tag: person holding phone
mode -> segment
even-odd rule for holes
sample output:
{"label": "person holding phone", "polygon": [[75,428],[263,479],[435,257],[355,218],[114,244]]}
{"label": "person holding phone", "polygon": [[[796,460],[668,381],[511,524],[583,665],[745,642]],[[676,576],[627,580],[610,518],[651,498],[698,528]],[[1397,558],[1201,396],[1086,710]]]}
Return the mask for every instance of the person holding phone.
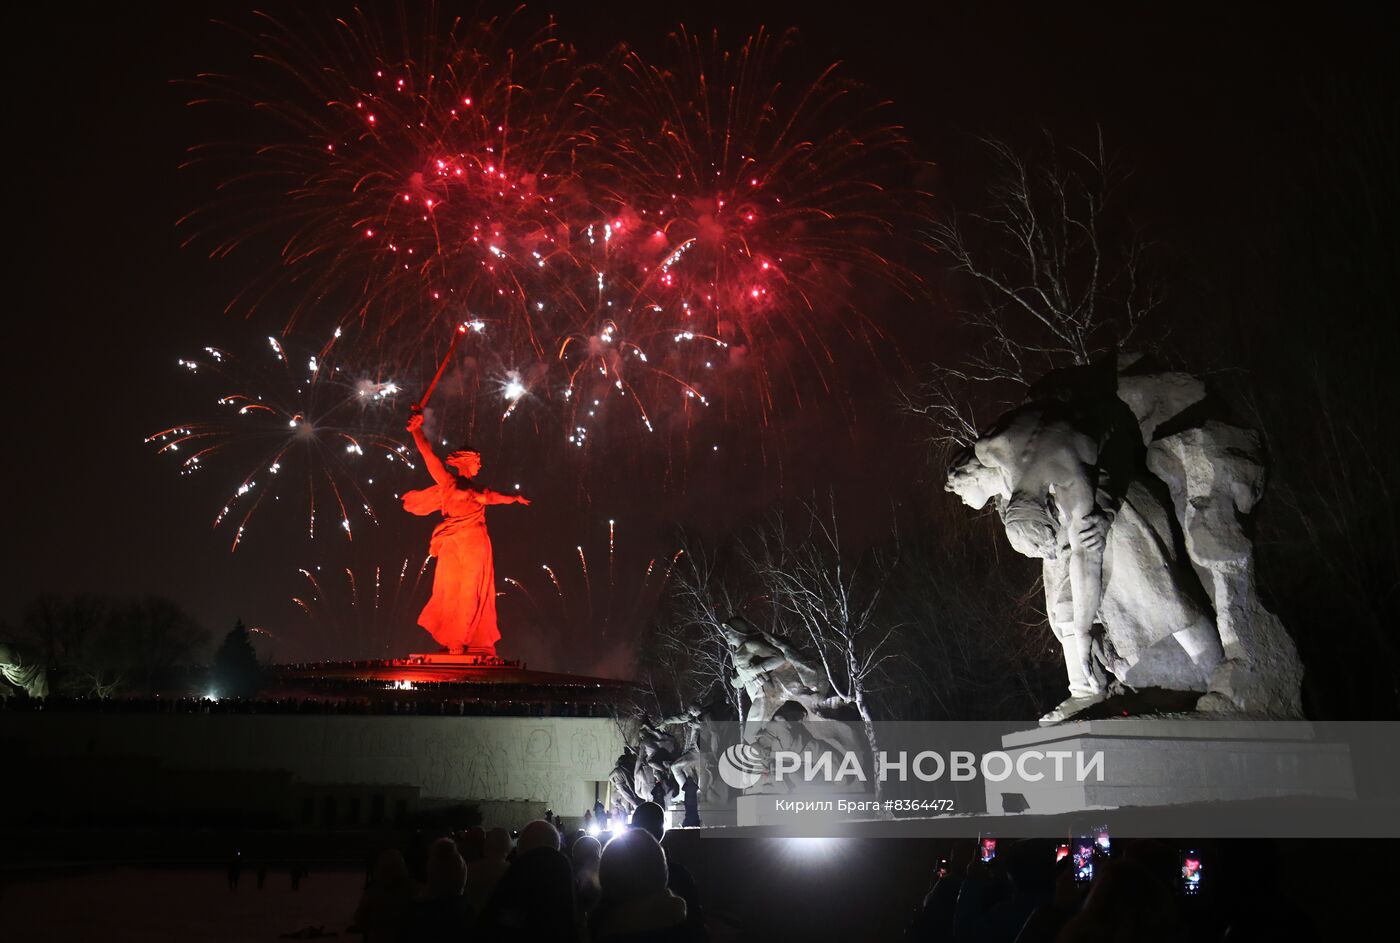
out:
{"label": "person holding phone", "polygon": [[1013,941],[1029,916],[1053,897],[1054,868],[1051,842],[1039,839],[1012,841],[983,835],[975,847],[977,856],[967,868],[953,919],[953,939],[972,941]]}

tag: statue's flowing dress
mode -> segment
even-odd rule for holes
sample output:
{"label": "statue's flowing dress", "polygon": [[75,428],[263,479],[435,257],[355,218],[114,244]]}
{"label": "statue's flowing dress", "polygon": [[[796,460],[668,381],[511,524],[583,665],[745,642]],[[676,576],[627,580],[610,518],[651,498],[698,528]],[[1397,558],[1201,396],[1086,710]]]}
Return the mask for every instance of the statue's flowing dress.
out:
{"label": "statue's flowing dress", "polygon": [[500,635],[497,624],[496,597],[492,548],[485,521],[485,506],[513,501],[512,497],[485,489],[472,489],[461,479],[404,494],[404,509],[421,516],[440,512],[444,518],[433,531],[429,551],[437,560],[431,597],[417,621],[441,645],[454,653],[484,651],[494,654]]}

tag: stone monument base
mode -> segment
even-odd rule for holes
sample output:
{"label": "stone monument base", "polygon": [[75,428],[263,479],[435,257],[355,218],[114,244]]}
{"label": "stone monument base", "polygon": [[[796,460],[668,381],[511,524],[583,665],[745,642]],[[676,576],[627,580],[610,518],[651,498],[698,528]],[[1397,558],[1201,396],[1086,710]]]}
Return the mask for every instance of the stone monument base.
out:
{"label": "stone monument base", "polygon": [[493,649],[484,649],[474,650],[470,649],[463,653],[434,653],[412,654],[401,660],[410,664],[440,667],[473,667],[477,668],[518,666],[518,662],[508,662],[498,657]]}
{"label": "stone monument base", "polygon": [[[1024,812],[1038,815],[1140,806],[1156,806],[1299,796],[1354,799],[1356,794],[1349,745],[1316,741],[1313,725],[1306,722],[1260,722],[1190,718],[1126,718],[1067,722],[1009,734],[1002,738],[1003,750],[1012,758],[1011,775],[999,782],[985,779],[987,809],[990,814]],[[1080,782],[1075,775],[1077,759],[1066,760],[1067,775],[1057,778],[1047,775],[1035,781],[1019,776],[1015,760],[1029,752],[1067,751],[1089,758],[1102,752],[1102,776],[1093,773]],[[1028,763],[1026,768],[1045,769],[1045,762]]]}
{"label": "stone monument base", "polygon": [[[701,827],[732,827],[738,824],[736,807],[733,803],[714,805],[700,802],[697,810],[701,821]],[[669,828],[681,828],[685,817],[685,810],[682,802],[676,801],[669,806]]]}

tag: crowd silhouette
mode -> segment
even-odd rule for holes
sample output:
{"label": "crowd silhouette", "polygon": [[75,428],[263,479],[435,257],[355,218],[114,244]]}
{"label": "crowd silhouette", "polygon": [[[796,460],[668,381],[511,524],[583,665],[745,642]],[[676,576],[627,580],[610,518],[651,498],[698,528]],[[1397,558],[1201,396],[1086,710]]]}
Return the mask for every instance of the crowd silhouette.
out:
{"label": "crowd silhouette", "polygon": [[1096,852],[1080,861],[1069,845],[1047,840],[1004,841],[1002,852],[985,861],[970,842],[954,848],[939,862],[932,885],[905,930],[905,943],[1171,943],[1265,941],[1284,943],[1325,939],[1306,913],[1281,897],[1272,866],[1278,859],[1274,853],[1250,854],[1248,842],[1233,845],[1234,867],[1214,876],[1215,886],[1205,891],[1198,868],[1191,879],[1178,848],[1160,841],[1138,840],[1115,845],[1111,854]]}
{"label": "crowd silhouette", "polygon": [[188,697],[115,698],[51,695],[45,698],[0,697],[0,710],[11,712],[94,713],[378,715],[545,717],[611,717],[609,705],[585,701],[566,701],[533,698],[457,699],[420,694],[384,695],[382,684],[376,683],[372,686],[378,696],[359,699],[300,698],[294,697],[245,699],[240,698]]}
{"label": "crowd silhouette", "polygon": [[381,850],[370,869],[349,931],[369,943],[454,943],[532,939],[586,943],[605,940],[620,943],[697,943],[710,939],[695,883],[684,866],[670,858],[663,844],[665,812],[653,803],[643,803],[625,824],[620,821],[592,836],[581,829],[569,830],[550,812],[513,833],[501,827],[475,827],[437,839],[422,856],[421,873],[416,876],[402,849]]}

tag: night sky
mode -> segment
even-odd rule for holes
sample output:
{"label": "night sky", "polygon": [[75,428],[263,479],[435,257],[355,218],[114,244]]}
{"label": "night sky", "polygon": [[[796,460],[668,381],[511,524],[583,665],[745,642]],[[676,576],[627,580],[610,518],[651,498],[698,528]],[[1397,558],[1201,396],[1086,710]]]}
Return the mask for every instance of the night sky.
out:
{"label": "night sky", "polygon": [[[297,566],[343,566],[347,549],[334,533],[308,546],[296,521],[266,522],[235,555],[228,552],[228,533],[209,528],[223,490],[213,481],[183,479],[142,438],[192,412],[191,387],[174,360],[211,342],[236,346],[270,331],[222,312],[257,258],[210,261],[201,249],[181,249],[176,219],[210,200],[208,177],[176,170],[189,146],[240,134],[227,117],[188,109],[189,89],[171,82],[206,70],[237,71],[248,47],[211,21],[247,16],[243,4],[148,4],[89,11],[44,3],[10,13],[7,114],[11,302],[5,319],[12,419],[5,468],[8,560],[0,618],[17,620],[26,601],[42,592],[169,596],[216,634],[240,618],[273,634],[276,654],[336,656],[335,640],[312,631],[289,599],[299,588]],[[622,40],[658,54],[676,22],[738,38],[759,25],[799,28],[802,42],[790,65],[805,75],[832,59],[891,99],[921,158],[935,165],[924,179],[942,209],[977,201],[984,175],[978,134],[1032,141],[1042,126],[1072,140],[1090,140],[1095,122],[1134,174],[1129,200],[1200,296],[1218,289],[1223,258],[1263,254],[1287,221],[1271,218],[1273,195],[1319,147],[1316,95],[1367,93],[1360,80],[1393,34],[1387,22],[1315,7],[1304,20],[1255,4],[1227,11],[1204,5],[1050,6],[993,13],[989,4],[933,3],[912,14],[907,7],[729,4],[562,4],[559,34],[598,56]],[[918,425],[897,415],[889,393],[909,376],[896,365],[854,391],[856,422],[836,433],[820,410],[790,420],[791,454],[782,471],[705,458],[682,496],[634,486],[624,468],[585,500],[528,452],[486,456],[485,482],[500,489],[522,480],[536,505],[492,511],[498,577],[538,572],[540,562],[567,564],[577,542],[605,561],[607,518],[619,522],[619,566],[639,568],[652,553],[673,546],[678,524],[717,534],[738,526],[775,501],[832,486],[855,517],[946,499],[928,468]],[[905,362],[916,367],[956,343],[944,301],[887,301],[870,313],[896,340]],[[359,530],[355,554],[377,539],[389,557],[419,554],[431,527],[388,504],[381,507],[382,531]],[[503,608],[503,652],[548,667],[547,647],[511,637],[511,609]],[[610,662],[613,639],[588,643],[596,664]]]}

